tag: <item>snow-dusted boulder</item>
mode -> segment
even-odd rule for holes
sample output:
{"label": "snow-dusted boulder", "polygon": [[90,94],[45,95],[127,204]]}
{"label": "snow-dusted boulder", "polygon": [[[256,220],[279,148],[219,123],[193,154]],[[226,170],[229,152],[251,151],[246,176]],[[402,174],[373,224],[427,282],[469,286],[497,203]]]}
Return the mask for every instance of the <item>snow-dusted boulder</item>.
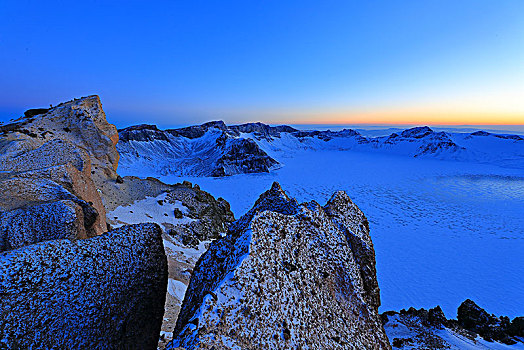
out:
{"label": "snow-dusted boulder", "polygon": [[156,349],[162,319],[167,283],[167,264],[159,226],[152,224],[140,224],[123,227],[94,238],[74,241],[66,240],[48,241],[9,251],[0,254],[0,348],[41,349]]}
{"label": "snow-dusted boulder", "polygon": [[17,249],[24,246],[44,241],[58,239],[68,239],[87,238],[84,222],[84,214],[81,207],[77,204],[70,200],[60,200],[53,202],[45,203],[9,211],[0,212],[0,252],[7,250]]}
{"label": "snow-dusted boulder", "polygon": [[[274,183],[271,189],[260,196],[253,208],[231,226],[229,235],[214,241],[195,267],[174,332],[175,339],[169,348],[180,346],[189,349],[391,349],[378,314],[379,292],[374,273],[374,254],[365,217],[344,192],[337,192],[324,208],[315,202],[300,204],[286,195],[278,184]],[[367,257],[356,256],[363,252]],[[360,246],[353,248],[356,242]]]}

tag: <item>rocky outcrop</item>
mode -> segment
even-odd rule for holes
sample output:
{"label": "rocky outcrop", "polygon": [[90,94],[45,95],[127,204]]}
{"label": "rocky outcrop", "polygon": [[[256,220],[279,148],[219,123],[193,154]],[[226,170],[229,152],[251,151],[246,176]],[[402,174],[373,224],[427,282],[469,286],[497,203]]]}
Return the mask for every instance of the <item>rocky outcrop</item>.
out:
{"label": "rocky outcrop", "polygon": [[274,166],[278,164],[278,162],[269,156],[251,139],[233,139],[225,149],[224,153],[217,161],[214,169],[210,175],[214,177],[219,177],[233,175],[239,173],[267,173]]}
{"label": "rocky outcrop", "polygon": [[462,155],[466,149],[455,143],[448,133],[444,132],[437,132],[426,126],[422,127],[416,127],[404,130],[400,134],[394,133],[387,137],[381,137],[373,139],[372,142],[375,148],[388,148],[392,150],[396,148],[415,157],[448,157],[450,156],[455,158]]}
{"label": "rocky outcrop", "polygon": [[435,132],[432,129],[427,126],[423,126],[421,127],[416,127],[408,129],[405,130],[400,133],[400,136],[406,138],[411,138],[420,139],[425,137]]}
{"label": "rocky outcrop", "polygon": [[421,348],[426,349],[439,349],[462,348],[466,346],[471,349],[483,349],[490,348],[494,341],[510,345],[516,344],[524,338],[524,317],[517,317],[512,320],[504,316],[497,317],[489,314],[468,298],[458,308],[458,320],[447,319],[439,306],[428,310],[411,308],[398,312],[392,311],[384,312],[381,317],[387,333],[394,348],[407,349]]}
{"label": "rocky outcrop", "polygon": [[[104,204],[100,194],[108,183],[115,182],[118,176],[116,172],[118,157],[115,146],[118,140],[116,128],[107,122],[98,96],[90,96],[61,104],[53,108],[30,110],[18,121],[0,127],[0,209],[1,238],[5,243],[0,250],[49,239],[64,238],[82,238],[91,237],[101,234],[107,230]],[[42,209],[41,218],[51,219],[48,224],[35,221],[32,213]],[[52,214],[48,209],[54,206],[48,202],[56,202],[55,206],[64,216],[64,220],[56,220],[58,213]],[[41,230],[52,222],[54,230]],[[64,206],[63,200],[74,202]],[[27,210],[28,215],[21,214],[21,210]],[[82,213],[77,210],[75,206],[80,206]]]}
{"label": "rocky outcrop", "polygon": [[[390,345],[382,327],[377,309],[379,304],[378,287],[369,280],[372,269],[368,266],[374,259],[372,250],[367,252],[364,247],[372,249],[365,217],[344,192],[337,192],[324,208],[315,202],[299,204],[284,193],[276,182],[270,190],[261,195],[252,209],[232,225],[228,235],[213,242],[195,267],[174,332],[176,337],[170,347],[182,346],[187,349],[258,349],[262,348],[281,349],[298,348],[321,349],[389,349]],[[361,249],[369,255],[359,261],[350,246],[361,237]]]}
{"label": "rocky outcrop", "polygon": [[522,136],[510,134],[495,134],[480,130],[481,131],[477,131],[470,134],[472,136],[491,136],[502,139],[518,141],[524,141],[524,139]]}
{"label": "rocky outcrop", "polygon": [[2,348],[72,348],[95,349],[155,349],[162,319],[167,281],[167,264],[162,243],[160,228],[153,224],[142,224],[123,227],[94,238],[76,241],[64,240],[47,241],[0,254],[0,344]]}
{"label": "rocky outcrop", "polygon": [[188,182],[174,185],[169,193],[168,200],[179,201],[188,208],[187,216],[193,220],[186,224],[178,225],[167,229],[167,233],[177,239],[184,245],[195,247],[201,242],[216,239],[227,233],[229,224],[234,221],[234,216],[230,209],[229,203],[221,198],[216,199],[209,193],[201,190],[197,185],[193,186]]}
{"label": "rocky outcrop", "polygon": [[211,121],[201,125],[197,125],[176,129],[170,129],[166,131],[173,136],[181,136],[189,139],[193,139],[202,137],[210,129],[214,129],[222,131],[227,131],[227,125],[222,121]]}
{"label": "rocky outcrop", "polygon": [[254,123],[246,123],[238,125],[233,125],[229,127],[230,132],[235,134],[236,136],[240,136],[240,133],[251,133],[258,140],[264,139],[269,141],[275,138],[280,138],[281,133],[291,133],[299,131],[292,127],[286,125],[272,126],[258,122]]}
{"label": "rocky outcrop", "polygon": [[344,129],[339,131],[321,130],[296,131],[291,134],[300,139],[306,138],[310,138],[314,137],[327,142],[335,138],[354,138],[358,144],[364,144],[369,143],[369,140],[361,135],[360,133],[352,129]]}
{"label": "rocky outcrop", "polygon": [[[153,204],[148,204],[150,212],[162,208],[170,204],[179,204],[186,209],[184,213],[178,208],[157,218],[151,216],[145,220],[157,223],[162,226],[167,234],[187,246],[196,247],[200,242],[215,239],[225,234],[230,223],[234,221],[234,216],[230,209],[229,203],[221,198],[216,199],[209,193],[201,190],[198,186],[186,181],[172,185],[166,184],[154,178],[141,179],[137,177],[126,176],[118,186],[118,193],[114,194],[116,201],[111,203],[108,214],[108,222],[113,226],[131,223],[118,216],[114,210],[118,208],[128,208],[132,211],[141,206],[140,202],[148,197],[157,197],[163,195],[163,199],[155,200]],[[173,218],[178,219],[185,219],[176,224],[171,223]]]}
{"label": "rocky outcrop", "polygon": [[168,270],[161,229],[153,224],[126,226],[107,233],[106,209],[149,191],[159,191],[169,186],[156,181],[133,179],[124,184],[122,179],[116,172],[119,157],[115,147],[119,137],[115,127],[107,122],[98,96],[91,96],[64,103],[49,109],[35,109],[27,111],[23,117],[0,128],[0,348],[69,348],[126,349],[130,348],[151,349],[156,348],[164,312]]}
{"label": "rocky outcrop", "polygon": [[521,337],[524,336],[522,324],[522,317],[516,318],[511,322],[509,318],[504,316],[498,317],[489,314],[470,299],[466,299],[459,307],[457,313],[457,317],[459,325],[468,330],[478,334],[487,341],[499,341],[506,344],[515,344],[517,341],[511,338],[515,336]]}

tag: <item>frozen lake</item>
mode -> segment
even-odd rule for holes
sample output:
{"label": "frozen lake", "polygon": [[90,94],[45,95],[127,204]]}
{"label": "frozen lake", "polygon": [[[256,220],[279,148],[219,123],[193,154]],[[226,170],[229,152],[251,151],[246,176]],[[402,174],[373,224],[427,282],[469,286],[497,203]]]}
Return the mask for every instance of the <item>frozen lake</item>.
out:
{"label": "frozen lake", "polygon": [[470,298],[491,313],[513,317],[524,314],[524,170],[512,169],[486,165],[412,158],[403,156],[328,150],[302,150],[294,152],[281,151],[272,155],[282,163],[283,167],[268,174],[239,175],[223,178],[197,178],[168,176],[158,177],[163,181],[171,183],[189,180],[215,196],[226,198],[237,218],[250,209],[259,195],[270,187],[273,181],[278,181],[287,192],[301,201],[317,200],[322,206],[335,191],[344,189],[368,217],[376,252],[378,277],[382,298],[381,311],[396,310],[412,306],[428,308],[440,304],[448,317],[456,317],[456,309],[464,299]]}

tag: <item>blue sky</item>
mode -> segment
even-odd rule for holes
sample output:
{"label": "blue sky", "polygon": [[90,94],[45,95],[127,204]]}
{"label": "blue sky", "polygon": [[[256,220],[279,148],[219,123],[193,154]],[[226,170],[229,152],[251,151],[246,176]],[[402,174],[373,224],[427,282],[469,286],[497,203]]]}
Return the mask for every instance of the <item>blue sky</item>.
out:
{"label": "blue sky", "polygon": [[27,108],[48,105],[91,94],[100,94],[109,120],[119,126],[147,122],[163,126],[198,123],[213,119],[235,122],[259,120],[272,123],[343,123],[524,124],[524,0],[495,1],[472,0],[458,1],[197,1],[100,1],[68,2],[3,0],[0,7],[0,121],[19,115]]}

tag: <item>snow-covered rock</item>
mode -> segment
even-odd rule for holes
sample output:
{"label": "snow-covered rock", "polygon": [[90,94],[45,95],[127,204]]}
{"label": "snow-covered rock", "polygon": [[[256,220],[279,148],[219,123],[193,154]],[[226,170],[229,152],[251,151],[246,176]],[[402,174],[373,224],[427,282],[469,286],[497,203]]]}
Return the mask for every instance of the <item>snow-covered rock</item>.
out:
{"label": "snow-covered rock", "polygon": [[[28,110],[18,121],[0,126],[0,294],[3,298],[0,302],[0,348],[156,348],[161,325],[167,284],[167,265],[160,228],[154,225],[125,226],[102,236],[110,226],[107,221],[106,212],[144,198],[149,194],[159,195],[171,187],[155,179],[121,178],[116,172],[119,156],[115,147],[119,137],[116,128],[107,122],[98,96],[90,96],[63,103],[51,109]],[[135,219],[126,221],[137,223],[148,221]],[[210,229],[208,236],[220,234]]]}
{"label": "snow-covered rock", "polygon": [[12,349],[156,349],[162,319],[167,281],[167,263],[163,247],[160,228],[154,224],[142,224],[122,227],[94,238],[72,241],[65,239],[44,242],[5,252],[0,254],[0,347]]}
{"label": "snow-covered rock", "polygon": [[174,332],[175,340],[170,344],[170,348],[181,346],[187,349],[328,349],[391,349],[376,309],[381,301],[374,271],[374,254],[365,217],[344,192],[337,192],[324,208],[315,202],[300,204],[287,196],[278,184],[274,183],[271,189],[261,195],[252,209],[230,227],[228,235],[211,243],[210,247],[198,262],[194,270]]}

